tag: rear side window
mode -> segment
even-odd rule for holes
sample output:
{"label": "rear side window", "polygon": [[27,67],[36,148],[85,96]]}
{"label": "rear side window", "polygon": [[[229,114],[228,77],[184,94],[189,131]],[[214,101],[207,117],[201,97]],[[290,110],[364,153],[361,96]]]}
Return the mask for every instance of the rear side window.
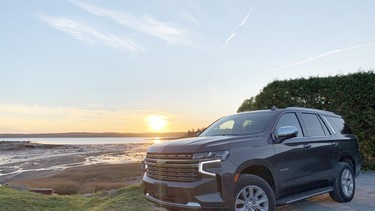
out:
{"label": "rear side window", "polygon": [[331,125],[335,127],[341,134],[353,134],[352,130],[351,129],[345,122],[342,118],[334,117],[326,117]]}
{"label": "rear side window", "polygon": [[306,128],[306,136],[324,136],[329,135],[328,132],[327,128],[324,128],[325,126],[319,116],[315,114],[306,113],[302,113],[301,116],[303,121]]}

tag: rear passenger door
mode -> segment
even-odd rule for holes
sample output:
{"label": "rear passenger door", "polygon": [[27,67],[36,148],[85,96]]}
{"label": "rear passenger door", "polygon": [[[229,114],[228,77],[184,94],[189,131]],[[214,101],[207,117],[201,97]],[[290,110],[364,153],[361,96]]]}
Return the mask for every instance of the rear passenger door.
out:
{"label": "rear passenger door", "polygon": [[318,173],[316,179],[321,181],[326,180],[329,178],[333,179],[335,175],[335,168],[337,167],[338,157],[339,150],[337,141],[332,139],[333,131],[328,127],[327,123],[320,115],[313,113],[301,113],[300,115],[302,124],[305,132],[305,137],[314,149],[314,154],[318,161],[317,165],[315,167]]}

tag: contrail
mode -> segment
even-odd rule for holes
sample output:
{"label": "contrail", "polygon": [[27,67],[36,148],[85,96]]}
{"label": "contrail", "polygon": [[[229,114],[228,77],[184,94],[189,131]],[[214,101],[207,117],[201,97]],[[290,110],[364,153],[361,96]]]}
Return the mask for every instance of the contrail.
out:
{"label": "contrail", "polygon": [[228,38],[222,48],[222,49],[226,49],[225,48],[229,42],[236,34],[237,33],[232,33]]}
{"label": "contrail", "polygon": [[290,67],[296,66],[302,64],[316,60],[336,53],[347,51],[354,49],[366,47],[375,45],[375,43],[367,43],[369,44],[358,45],[336,50],[330,51],[320,54],[316,56],[310,57],[304,60],[300,61],[290,64],[275,68],[264,72],[265,73],[275,72],[276,71],[286,69]]}
{"label": "contrail", "polygon": [[252,12],[254,8],[254,7],[255,6],[251,7],[249,11],[246,16],[245,16],[243,20],[235,29],[235,31],[239,29],[237,28],[239,28],[244,25]]}
{"label": "contrail", "polygon": [[244,25],[247,21],[253,10],[255,6],[254,6],[252,7],[251,7],[249,11],[244,18],[240,24],[235,28],[233,33],[229,36],[225,42],[225,43],[222,48],[224,50],[232,38],[236,35],[236,31]]}

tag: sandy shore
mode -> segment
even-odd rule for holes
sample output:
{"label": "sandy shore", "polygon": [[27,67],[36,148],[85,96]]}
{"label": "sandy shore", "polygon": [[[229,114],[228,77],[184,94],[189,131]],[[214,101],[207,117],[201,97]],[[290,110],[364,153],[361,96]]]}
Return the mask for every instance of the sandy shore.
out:
{"label": "sandy shore", "polygon": [[126,144],[114,144],[92,145],[52,145],[13,141],[15,142],[4,141],[0,141],[0,184],[3,184],[15,179],[19,179],[28,178],[26,179],[49,177],[65,169],[73,167],[86,166],[94,164],[122,164],[139,162],[144,158],[146,150],[152,143]]}

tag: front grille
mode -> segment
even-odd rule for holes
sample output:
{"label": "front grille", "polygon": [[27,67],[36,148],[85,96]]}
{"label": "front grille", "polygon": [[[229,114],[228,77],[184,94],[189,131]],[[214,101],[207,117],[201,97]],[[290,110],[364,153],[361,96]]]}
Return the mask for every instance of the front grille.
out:
{"label": "front grille", "polygon": [[147,158],[156,159],[192,159],[192,154],[167,154],[151,153],[147,153]]}
{"label": "front grille", "polygon": [[191,159],[192,155],[186,154],[164,154],[148,153],[145,162],[147,166],[147,176],[154,179],[166,181],[188,182],[192,182],[198,180],[199,178],[198,164],[199,162]]}
{"label": "front grille", "polygon": [[150,166],[147,172],[148,176],[159,180],[172,181],[190,182],[198,180],[198,169],[192,169],[176,168],[172,168],[152,167]]}

